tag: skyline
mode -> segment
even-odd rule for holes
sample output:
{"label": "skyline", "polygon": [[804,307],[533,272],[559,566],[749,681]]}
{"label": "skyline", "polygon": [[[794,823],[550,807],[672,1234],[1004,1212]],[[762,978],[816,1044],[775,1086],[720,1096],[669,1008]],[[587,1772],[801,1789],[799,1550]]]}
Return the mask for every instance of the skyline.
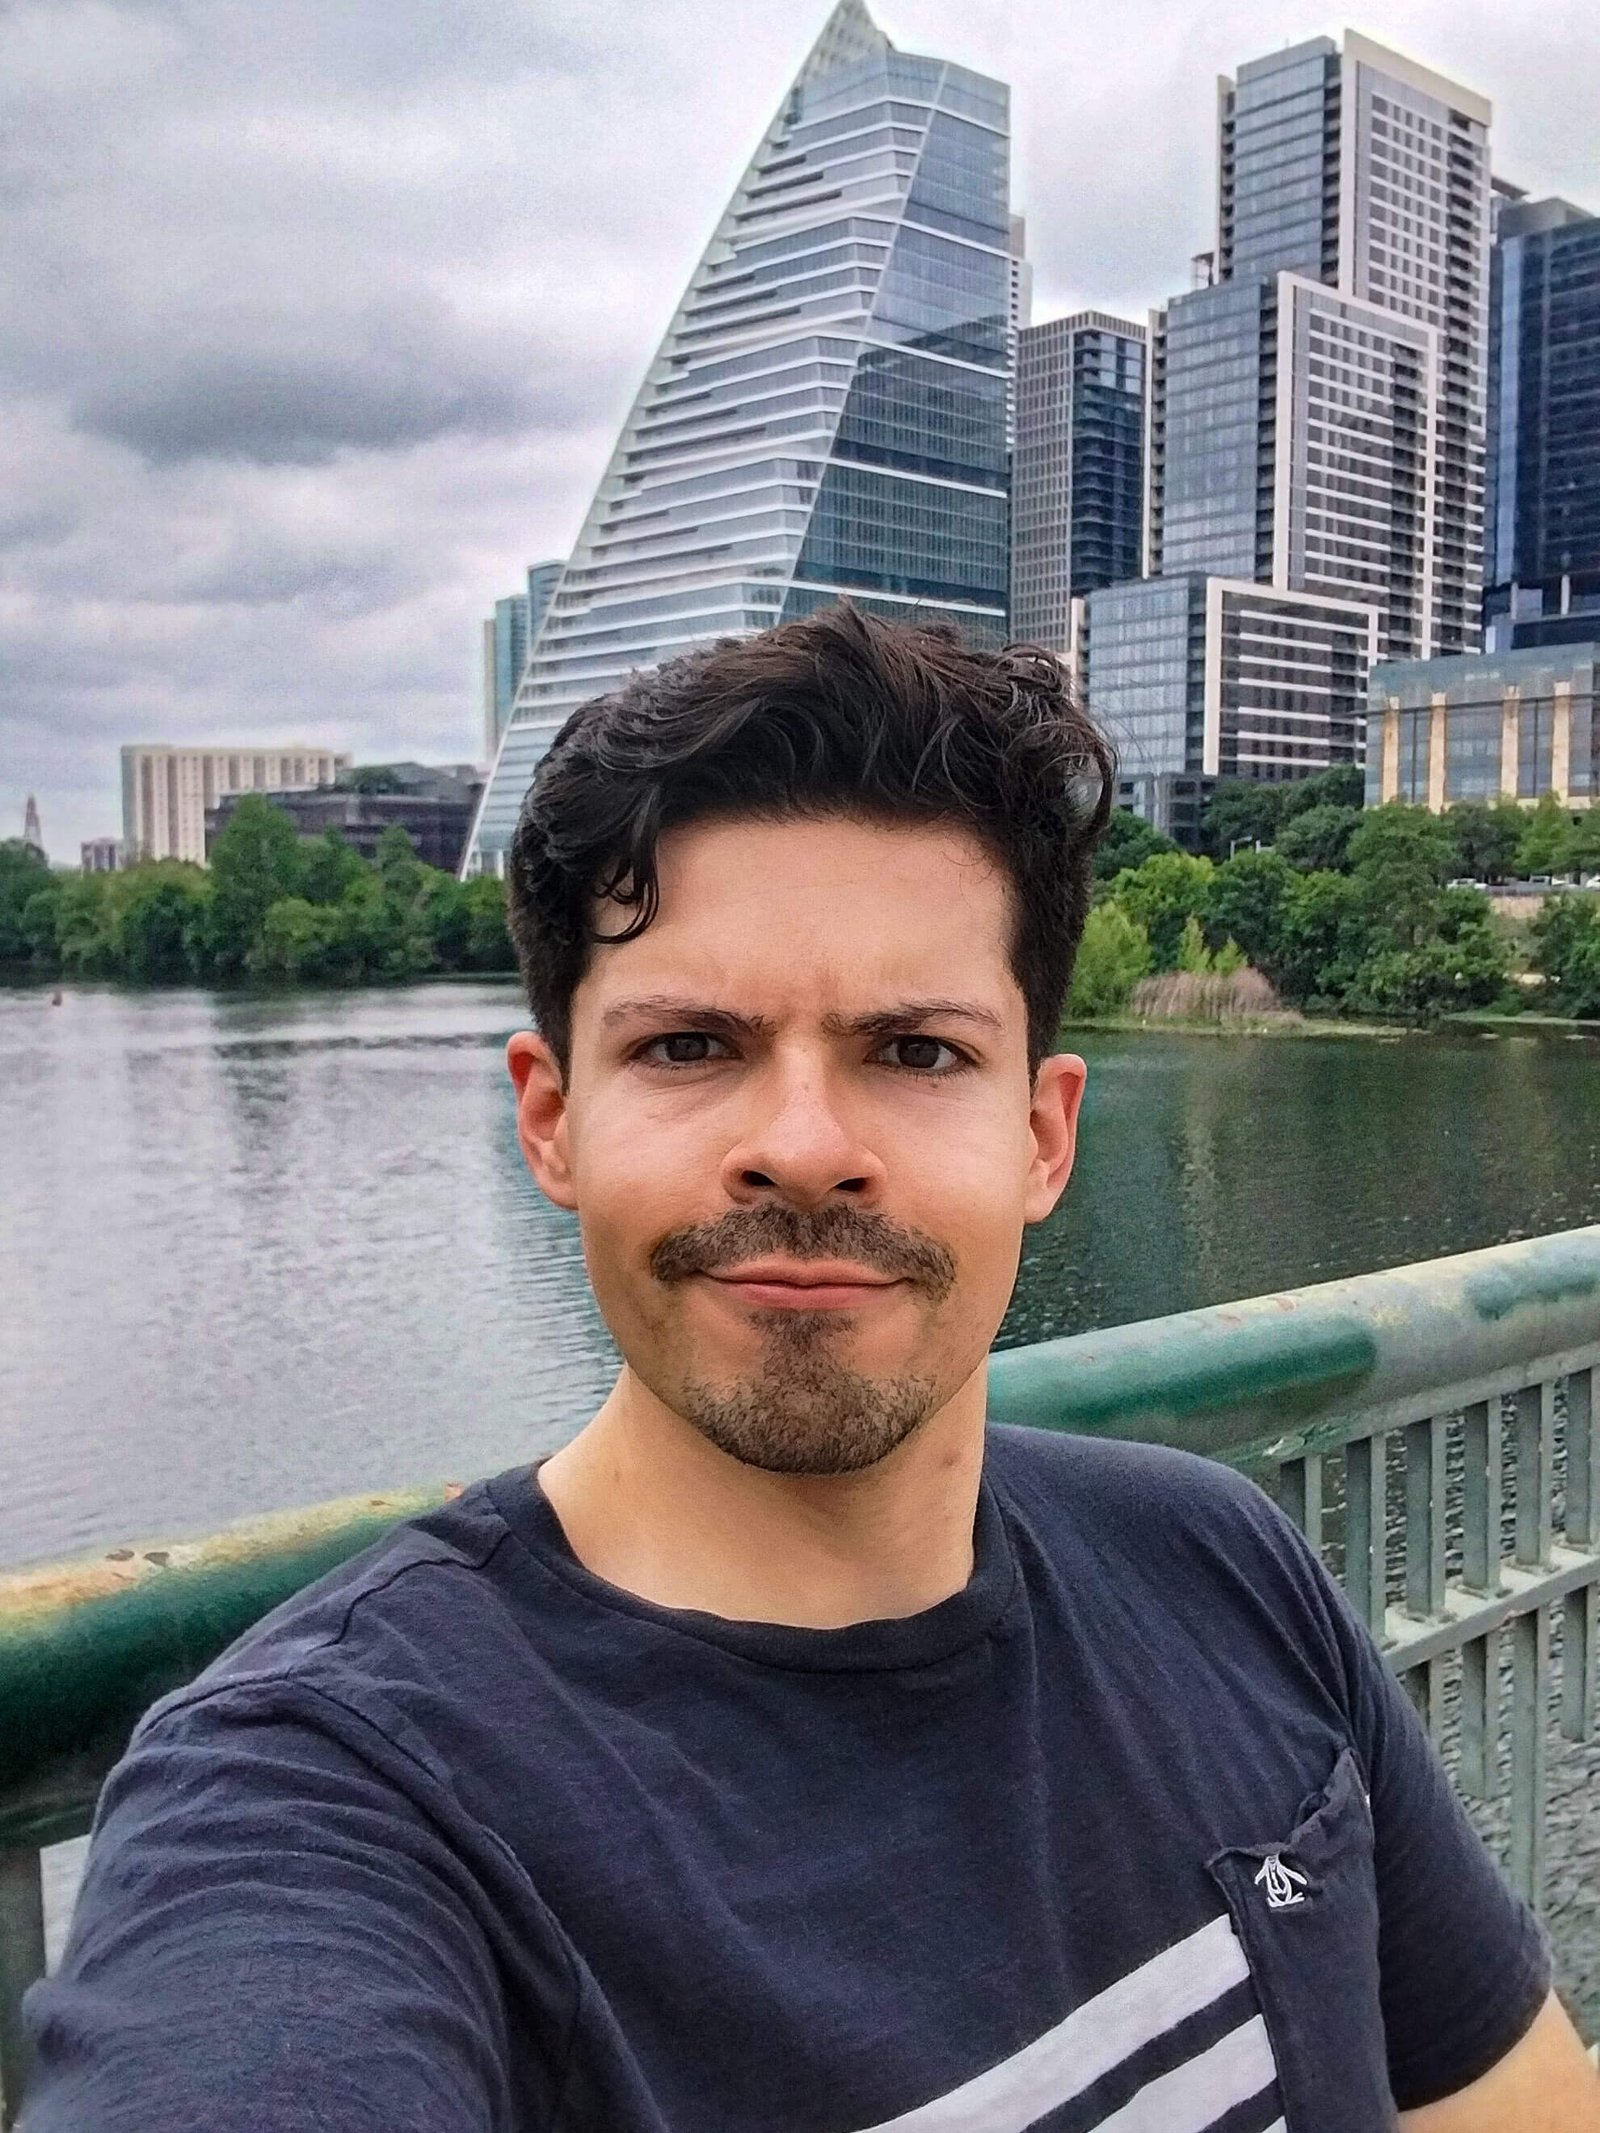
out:
{"label": "skyline", "polygon": [[[5,508],[8,699],[0,748],[0,835],[18,835],[26,792],[37,791],[53,858],[117,827],[117,749],[129,741],[306,740],[372,756],[458,757],[479,749],[478,625],[531,560],[569,546],[627,405],[718,212],[829,8],[820,0],[776,24],[743,0],[667,1],[642,22],[613,7],[573,5],[554,28],[499,0],[475,0],[443,35],[433,19],[358,4],[333,21],[289,0],[263,52],[244,9],[218,0],[201,45],[168,7],[23,7],[7,28],[7,100],[16,107],[3,211],[31,300],[0,332],[13,442]],[[1241,1],[1171,47],[1165,0],[1144,0],[1097,30],[1093,72],[1035,1],[891,0],[874,11],[893,40],[1010,81],[1016,110],[1015,204],[1027,215],[1037,320],[1088,307],[1133,317],[1187,286],[1189,256],[1211,243],[1214,76],[1261,52],[1346,24]],[[1477,88],[1495,102],[1494,169],[1517,184],[1600,207],[1600,177],[1582,152],[1600,97],[1600,38],[1568,7],[1529,24],[1420,4],[1349,14],[1349,25]]]}

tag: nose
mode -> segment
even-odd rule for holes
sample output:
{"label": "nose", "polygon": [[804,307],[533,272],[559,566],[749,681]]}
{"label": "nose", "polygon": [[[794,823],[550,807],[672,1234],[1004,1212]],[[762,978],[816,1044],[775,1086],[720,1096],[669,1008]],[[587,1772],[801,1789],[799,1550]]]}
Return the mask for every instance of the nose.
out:
{"label": "nose", "polygon": [[774,1196],[799,1208],[814,1209],[840,1194],[859,1204],[871,1204],[881,1189],[886,1167],[853,1120],[824,1068],[816,1062],[776,1066],[751,1089],[751,1110],[738,1139],[724,1157],[722,1183],[731,1201],[746,1206]]}

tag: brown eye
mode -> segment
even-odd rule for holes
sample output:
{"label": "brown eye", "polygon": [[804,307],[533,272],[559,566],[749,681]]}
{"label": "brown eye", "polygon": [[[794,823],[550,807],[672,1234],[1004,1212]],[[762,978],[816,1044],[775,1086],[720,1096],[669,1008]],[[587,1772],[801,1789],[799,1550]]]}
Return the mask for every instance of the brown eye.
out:
{"label": "brown eye", "polygon": [[651,1063],[676,1066],[705,1063],[713,1057],[711,1047],[719,1041],[704,1032],[679,1032],[665,1035],[654,1040],[646,1047],[643,1056]]}
{"label": "brown eye", "polygon": [[[949,1054],[952,1061],[958,1062],[952,1048],[941,1040],[925,1035],[910,1035],[891,1040],[890,1050],[897,1055],[894,1063],[914,1072],[937,1073],[942,1069],[941,1054]],[[942,1071],[949,1071],[948,1065],[944,1065]]]}

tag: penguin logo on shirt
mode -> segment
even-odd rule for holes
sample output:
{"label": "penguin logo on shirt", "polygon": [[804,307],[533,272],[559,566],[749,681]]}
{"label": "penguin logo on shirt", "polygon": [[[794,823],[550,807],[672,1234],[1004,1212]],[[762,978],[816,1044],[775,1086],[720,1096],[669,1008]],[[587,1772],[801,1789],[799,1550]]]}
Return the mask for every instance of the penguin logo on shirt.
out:
{"label": "penguin logo on shirt", "polygon": [[1303,1892],[1308,1883],[1308,1876],[1285,1864],[1280,1854],[1272,1853],[1266,1859],[1254,1879],[1255,1885],[1264,1887],[1268,1909],[1275,1911],[1302,1904],[1306,1900]]}

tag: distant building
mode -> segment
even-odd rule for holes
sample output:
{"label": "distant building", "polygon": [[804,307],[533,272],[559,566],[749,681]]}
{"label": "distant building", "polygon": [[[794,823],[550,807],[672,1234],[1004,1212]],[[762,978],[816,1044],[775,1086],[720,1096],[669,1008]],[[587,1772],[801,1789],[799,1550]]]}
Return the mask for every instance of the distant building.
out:
{"label": "distant building", "polygon": [[301,744],[269,747],[186,748],[154,743],[122,748],[123,845],[126,864],[143,859],[181,859],[204,865],[207,853],[206,832],[207,813],[226,797],[252,791],[271,792],[328,785],[350,762],[349,756]]}
{"label": "distant building", "polygon": [[1528,201],[1498,186],[1490,311],[1488,549],[1484,606],[1487,647],[1494,652],[1580,644],[1600,638],[1600,218],[1559,198]]}
{"label": "distant building", "polygon": [[1115,804],[1140,818],[1190,852],[1199,852],[1205,807],[1217,780],[1203,776],[1165,773],[1142,773],[1118,776]]}
{"label": "distant building", "polygon": [[1068,651],[1072,640],[1072,602],[1098,588],[1137,577],[1141,566],[1146,332],[1143,327],[1092,310],[1027,328],[1018,339],[1017,422],[1012,481],[1011,629],[1013,636]]}
{"label": "distant building", "polygon": [[576,706],[674,655],[811,614],[845,595],[881,617],[951,622],[974,644],[999,644],[1007,634],[1011,353],[1026,286],[1013,249],[1009,194],[1009,95],[1005,86],[947,61],[897,50],[858,0],[838,0],[798,77],[786,91],[691,278],[617,440],[519,687],[468,855],[468,870],[501,870],[527,786],[553,735]]}
{"label": "distant building", "polygon": [[1139,580],[1098,590],[1087,597],[1086,691],[1091,709],[1118,749],[1123,777],[1244,778],[1280,781],[1363,760],[1367,673],[1377,650],[1377,606],[1198,574]]}
{"label": "distant building", "polygon": [[1481,622],[1489,223],[1488,104],[1480,95],[1354,33],[1311,41],[1250,62],[1220,85],[1218,243],[1201,285],[1152,315],[1147,568],[1155,575],[1205,573],[1376,606],[1381,650],[1392,658],[1475,650]]}
{"label": "distant building", "polygon": [[1593,642],[1376,666],[1370,676],[1366,799],[1369,806],[1396,798],[1438,811],[1457,802],[1492,802],[1501,798],[1531,803],[1550,791],[1565,805],[1582,808],[1600,800],[1600,726],[1595,697],[1600,643]]}
{"label": "distant building", "polygon": [[121,871],[123,863],[123,847],[120,840],[109,837],[102,837],[82,842],[81,847],[81,870],[85,874]]}
{"label": "distant building", "polygon": [[[427,766],[411,761],[346,769],[332,787],[269,791],[263,795],[288,816],[302,838],[334,833],[370,863],[386,830],[397,825],[408,833],[424,863],[453,873],[459,867],[471,821],[481,792],[482,772],[474,765]],[[238,804],[238,796],[221,799],[206,815],[207,850],[230,822]]]}
{"label": "distant building", "polygon": [[486,754],[491,760],[498,749],[528,658],[562,573],[563,564],[558,559],[528,567],[526,591],[496,602],[494,615],[483,623],[484,730]]}
{"label": "distant building", "polygon": [[37,853],[42,859],[45,855],[40,817],[35,795],[30,793],[27,797],[24,813],[24,820],[22,841],[25,849]]}

